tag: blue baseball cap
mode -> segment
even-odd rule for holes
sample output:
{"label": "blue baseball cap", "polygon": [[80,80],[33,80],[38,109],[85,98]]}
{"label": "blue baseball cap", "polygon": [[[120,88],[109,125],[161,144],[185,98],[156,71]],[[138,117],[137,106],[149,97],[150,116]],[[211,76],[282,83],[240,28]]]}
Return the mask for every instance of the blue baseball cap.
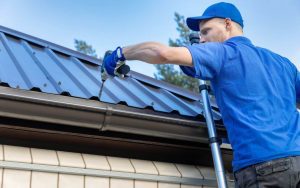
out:
{"label": "blue baseball cap", "polygon": [[222,2],[218,3],[217,3],[210,6],[205,10],[202,16],[192,17],[187,18],[186,22],[189,28],[194,31],[199,31],[199,25],[200,21],[213,18],[229,18],[233,21],[237,23],[243,28],[243,20],[241,15],[238,9],[233,4]]}

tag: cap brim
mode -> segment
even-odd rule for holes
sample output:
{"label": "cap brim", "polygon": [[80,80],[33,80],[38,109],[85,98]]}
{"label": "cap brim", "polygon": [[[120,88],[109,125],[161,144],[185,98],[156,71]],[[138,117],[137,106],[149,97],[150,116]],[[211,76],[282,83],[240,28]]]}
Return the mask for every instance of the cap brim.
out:
{"label": "cap brim", "polygon": [[213,18],[213,16],[199,16],[197,17],[191,17],[187,18],[186,22],[188,27],[192,30],[195,31],[199,31],[199,25],[200,21],[208,19]]}

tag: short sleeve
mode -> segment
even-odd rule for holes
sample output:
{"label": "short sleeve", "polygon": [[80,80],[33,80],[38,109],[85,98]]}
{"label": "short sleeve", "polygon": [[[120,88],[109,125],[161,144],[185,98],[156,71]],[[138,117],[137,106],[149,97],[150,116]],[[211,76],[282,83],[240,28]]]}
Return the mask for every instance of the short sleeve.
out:
{"label": "short sleeve", "polygon": [[212,80],[220,71],[223,63],[225,59],[225,48],[223,43],[209,42],[210,43],[199,44],[190,46],[186,46],[192,55],[193,67],[181,66],[180,67],[184,73],[190,76],[201,79],[208,80]]}

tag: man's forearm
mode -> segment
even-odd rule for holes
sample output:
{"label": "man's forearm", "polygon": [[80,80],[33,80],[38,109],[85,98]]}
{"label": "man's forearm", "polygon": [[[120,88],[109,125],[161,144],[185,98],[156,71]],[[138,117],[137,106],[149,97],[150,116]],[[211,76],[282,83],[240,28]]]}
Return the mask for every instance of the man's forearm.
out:
{"label": "man's forearm", "polygon": [[154,42],[147,42],[138,44],[130,46],[124,47],[123,48],[123,53],[126,59],[129,60],[138,60],[146,62],[152,64],[176,64],[181,65],[192,66],[192,59],[190,54],[188,50],[184,47],[170,47],[160,43]]}
{"label": "man's forearm", "polygon": [[146,43],[142,43],[130,46],[124,47],[123,50],[124,55],[127,60],[140,60],[148,63],[155,64],[161,64],[165,62],[166,60],[163,55],[162,52],[168,47],[164,45],[159,43],[153,42],[144,42]]}

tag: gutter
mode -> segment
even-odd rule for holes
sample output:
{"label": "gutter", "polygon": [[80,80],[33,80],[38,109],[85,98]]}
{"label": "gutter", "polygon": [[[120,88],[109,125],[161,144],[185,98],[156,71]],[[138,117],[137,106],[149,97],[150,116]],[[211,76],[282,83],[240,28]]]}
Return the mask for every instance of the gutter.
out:
{"label": "gutter", "polygon": [[[156,137],[204,143],[208,143],[207,138],[207,130],[204,121],[193,120],[177,115],[165,113],[153,112],[153,110],[132,108],[122,105],[109,104],[98,101],[65,96],[44,93],[10,88],[8,87],[0,86],[0,116],[5,117],[14,118],[66,125],[74,127],[79,127],[93,129],[96,131],[110,131]],[[226,136],[226,132],[223,126],[218,126],[219,135]]]}

